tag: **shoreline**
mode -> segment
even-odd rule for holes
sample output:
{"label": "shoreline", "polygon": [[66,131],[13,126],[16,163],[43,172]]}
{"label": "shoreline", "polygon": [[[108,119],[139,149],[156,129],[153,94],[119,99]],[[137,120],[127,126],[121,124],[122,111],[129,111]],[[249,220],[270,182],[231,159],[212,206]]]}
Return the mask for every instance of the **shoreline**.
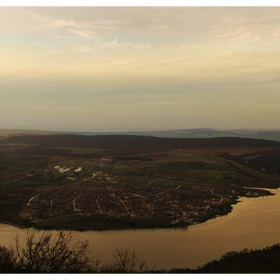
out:
{"label": "shoreline", "polygon": [[[100,220],[100,215],[92,214],[94,215],[88,215],[74,214],[70,215],[72,218],[72,225],[75,221],[79,222],[83,217],[90,218],[93,224],[97,220],[107,226],[95,226],[84,224],[86,225],[75,226],[71,226],[63,225],[63,217],[56,218],[61,221],[61,224],[56,226],[54,225],[48,225],[48,220],[40,222],[35,223],[31,221],[26,221],[26,225],[5,220],[0,222],[21,229],[26,229],[33,228],[37,230],[55,230],[60,231],[60,230],[84,232],[87,231],[93,231],[97,232],[104,231],[127,230],[161,229],[174,229],[187,228],[190,226],[204,223],[215,218],[227,215],[233,211],[233,206],[243,201],[239,199],[243,197],[252,198],[258,198],[266,196],[273,196],[277,194],[269,192],[270,193],[256,196],[243,196],[237,197],[229,203],[225,204],[222,209],[220,209],[219,213],[208,213],[207,215],[203,212],[191,221],[185,221],[183,222],[179,220],[179,222],[173,224],[171,220],[162,220],[160,223],[154,219],[133,219],[127,216],[120,218],[109,216],[108,217],[105,213]],[[259,189],[268,191],[267,189],[259,188]],[[245,188],[253,189],[254,188],[246,187]],[[110,221],[113,222],[110,227]]]}

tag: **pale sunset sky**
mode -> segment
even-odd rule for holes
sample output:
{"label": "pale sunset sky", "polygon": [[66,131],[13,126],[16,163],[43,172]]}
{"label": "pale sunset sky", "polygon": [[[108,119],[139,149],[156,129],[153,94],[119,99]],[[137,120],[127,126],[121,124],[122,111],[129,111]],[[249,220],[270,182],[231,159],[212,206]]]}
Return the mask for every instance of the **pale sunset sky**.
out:
{"label": "pale sunset sky", "polygon": [[78,131],[114,131],[201,128],[236,129],[242,128],[255,129],[280,129],[280,7],[161,6],[102,6],[85,6],[81,7],[49,6],[40,7],[30,6],[2,6],[0,12],[0,128]]}

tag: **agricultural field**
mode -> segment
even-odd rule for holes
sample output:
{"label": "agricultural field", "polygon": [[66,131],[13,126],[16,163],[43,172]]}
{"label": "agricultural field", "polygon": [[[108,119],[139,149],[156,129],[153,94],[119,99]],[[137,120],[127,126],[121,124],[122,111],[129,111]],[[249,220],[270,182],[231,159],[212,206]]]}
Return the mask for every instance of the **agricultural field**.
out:
{"label": "agricultural field", "polygon": [[202,222],[217,216],[229,213],[242,196],[257,197],[271,194],[269,190],[280,186],[280,142],[235,137],[203,139],[184,139],[118,135],[101,136],[61,135],[17,135],[4,136],[0,141],[0,221],[21,226],[33,226],[38,228],[59,229],[96,230],[131,228],[143,228],[180,227]]}

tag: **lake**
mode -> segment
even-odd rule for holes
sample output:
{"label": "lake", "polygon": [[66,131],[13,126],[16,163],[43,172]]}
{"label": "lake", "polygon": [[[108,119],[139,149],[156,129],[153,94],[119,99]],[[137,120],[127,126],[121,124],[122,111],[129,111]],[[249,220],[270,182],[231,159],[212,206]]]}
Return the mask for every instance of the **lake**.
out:
{"label": "lake", "polygon": [[[241,202],[233,206],[233,211],[227,215],[210,220],[204,223],[191,226],[187,228],[173,229],[130,230],[110,231],[95,232],[91,231],[76,233],[81,240],[88,239],[90,243],[90,247],[93,255],[97,255],[100,260],[107,263],[112,262],[112,255],[115,251],[115,247],[123,248],[136,251],[140,253],[139,258],[146,261],[150,267],[155,266],[156,269],[169,269],[173,267],[182,268],[194,268],[207,262],[215,259],[219,259],[224,253],[231,251],[239,251],[245,248],[252,249],[257,249],[272,245],[280,242],[280,190],[270,190],[277,195],[273,196],[256,198],[250,198],[240,197]],[[10,225],[0,224],[0,244],[7,246],[14,243],[13,239],[17,233],[24,238],[27,229],[19,229]]]}

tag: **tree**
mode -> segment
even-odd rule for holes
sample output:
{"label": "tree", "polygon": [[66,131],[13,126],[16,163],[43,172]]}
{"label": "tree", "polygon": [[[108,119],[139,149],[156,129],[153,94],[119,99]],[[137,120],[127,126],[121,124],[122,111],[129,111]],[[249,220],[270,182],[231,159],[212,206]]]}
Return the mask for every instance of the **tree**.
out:
{"label": "tree", "polygon": [[0,246],[0,273],[4,273],[15,272],[17,268],[16,263],[16,259],[14,251],[12,248],[7,248],[4,246]]}
{"label": "tree", "polygon": [[95,258],[90,258],[86,255],[89,251],[89,244],[88,240],[83,242],[76,238],[72,232],[60,231],[54,236],[51,231],[44,231],[40,236],[35,229],[27,231],[23,246],[21,246],[18,234],[15,238],[15,248],[11,247],[0,246],[0,273],[80,273],[84,272],[93,273],[121,273],[144,272],[149,272],[149,268],[145,261],[139,262],[139,253],[128,251],[130,250],[116,248],[116,252],[113,255],[114,260],[112,264],[100,264],[100,261]]}
{"label": "tree", "polygon": [[[134,249],[133,253],[126,249],[116,247],[116,251],[113,255],[114,260],[113,264],[109,265],[104,265],[100,268],[100,272],[112,272],[123,273],[142,272],[148,272],[149,268],[145,261],[143,261],[139,263],[139,253],[136,253]],[[137,267],[138,262],[139,266]]]}
{"label": "tree", "polygon": [[[25,248],[20,247],[19,238],[18,234],[15,239],[16,245],[15,253],[17,262],[19,266],[19,270],[22,272],[33,273],[51,273],[88,272],[93,268],[92,263],[92,259],[88,259],[87,253],[89,250],[89,245],[88,240],[83,242],[79,240],[75,240],[74,234],[71,231],[67,233],[63,231],[58,232],[56,238],[52,239],[52,233],[44,231],[37,242],[35,236],[35,230],[27,231],[27,236],[25,239]],[[71,244],[75,241],[73,246],[71,248]]]}

